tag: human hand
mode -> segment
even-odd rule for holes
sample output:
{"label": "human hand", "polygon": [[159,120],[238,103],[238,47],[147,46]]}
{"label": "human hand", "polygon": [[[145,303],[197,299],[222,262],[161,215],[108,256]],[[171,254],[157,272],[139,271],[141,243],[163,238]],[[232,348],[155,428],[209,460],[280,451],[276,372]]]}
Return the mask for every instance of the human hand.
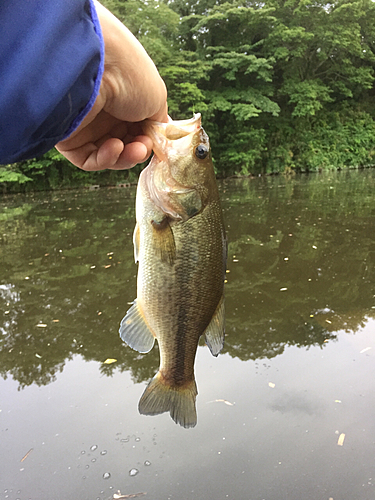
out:
{"label": "human hand", "polygon": [[138,41],[121,22],[99,3],[95,2],[98,17],[101,25],[105,46],[105,66],[99,93],[93,107],[76,130],[66,139],[55,146],[67,159],[77,166],[85,170],[126,169],[146,160],[151,153],[153,141],[143,133],[142,122],[146,119],[168,122],[165,85],[151,59]]}

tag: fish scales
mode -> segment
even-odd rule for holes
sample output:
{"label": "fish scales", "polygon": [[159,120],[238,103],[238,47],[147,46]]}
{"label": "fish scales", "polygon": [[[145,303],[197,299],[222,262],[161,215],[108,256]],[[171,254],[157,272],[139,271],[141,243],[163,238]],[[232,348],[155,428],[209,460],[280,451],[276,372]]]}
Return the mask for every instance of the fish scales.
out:
{"label": "fish scales", "polygon": [[[194,362],[200,336],[204,333],[212,354],[217,355],[222,348],[224,336],[224,303],[223,294],[226,254],[226,241],[219,196],[210,156],[208,138],[200,126],[200,115],[196,115],[193,120],[171,123],[177,124],[170,134],[174,139],[162,136],[163,150],[159,151],[156,143],[156,156],[142,173],[139,180],[136,205],[137,223],[134,235],[135,255],[139,264],[137,282],[137,299],[122,321],[120,331],[121,338],[140,353],[150,351],[156,336],[161,354],[159,371],[146,389],[140,401],[139,410],[142,414],[152,415],[169,411],[174,420],[185,427],[193,427],[196,423],[195,399],[197,392],[194,375]],[[160,141],[160,124],[151,125],[151,131]],[[188,133],[183,129],[188,122]],[[195,158],[199,147],[199,157]]]}
{"label": "fish scales", "polygon": [[[200,337],[210,322],[222,294],[221,284],[223,271],[222,264],[216,256],[212,242],[214,236],[220,235],[214,226],[221,222],[210,216],[211,206],[209,206],[202,213],[182,224],[171,227],[177,243],[174,273],[171,273],[170,265],[161,263],[157,274],[154,268],[155,260],[150,258],[154,253],[153,245],[146,242],[152,242],[151,238],[145,237],[145,265],[141,267],[138,279],[144,313],[147,322],[153,325],[161,352],[161,371],[165,373],[171,372],[176,382],[184,373],[184,379],[192,375],[196,348]],[[159,331],[166,334],[158,336]]]}

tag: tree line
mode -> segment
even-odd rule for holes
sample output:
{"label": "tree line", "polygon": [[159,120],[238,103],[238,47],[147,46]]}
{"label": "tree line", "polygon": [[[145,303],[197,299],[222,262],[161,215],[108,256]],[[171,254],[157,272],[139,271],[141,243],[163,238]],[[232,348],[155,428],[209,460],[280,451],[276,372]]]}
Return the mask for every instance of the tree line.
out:
{"label": "tree line", "polygon": [[[169,112],[173,119],[187,119],[194,112],[201,112],[204,126],[211,140],[215,169],[219,176],[243,175],[303,171],[307,172],[373,165],[375,153],[375,113],[374,90],[375,46],[375,4],[370,0],[339,0],[328,3],[311,0],[220,1],[215,0],[103,0],[104,4],[128,27],[144,46],[156,64],[167,85],[169,96]],[[108,184],[135,180],[139,169],[128,172],[109,172],[87,173],[74,168],[54,150],[42,158],[0,167],[0,184],[8,189],[12,185],[45,188],[87,184]]]}

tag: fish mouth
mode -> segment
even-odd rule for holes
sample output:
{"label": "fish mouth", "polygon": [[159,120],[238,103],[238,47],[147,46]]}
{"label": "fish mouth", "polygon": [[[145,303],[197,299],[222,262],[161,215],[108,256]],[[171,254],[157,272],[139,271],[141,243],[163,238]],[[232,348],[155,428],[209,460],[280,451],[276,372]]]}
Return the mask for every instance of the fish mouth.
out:
{"label": "fish mouth", "polygon": [[[187,148],[191,143],[192,136],[201,128],[201,113],[195,113],[192,119],[174,121],[170,119],[168,123],[146,120],[144,126],[144,132],[153,140],[153,149],[156,156],[161,160],[166,159],[166,152],[167,145],[171,141],[182,150]],[[175,141],[179,141],[178,146]]]}

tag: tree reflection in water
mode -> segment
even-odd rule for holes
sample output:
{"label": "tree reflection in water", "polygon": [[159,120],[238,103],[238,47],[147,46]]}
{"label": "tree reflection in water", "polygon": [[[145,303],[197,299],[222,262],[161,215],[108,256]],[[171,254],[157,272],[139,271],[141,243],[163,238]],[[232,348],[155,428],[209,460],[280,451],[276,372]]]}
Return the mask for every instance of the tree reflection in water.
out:
{"label": "tree reflection in water", "polygon": [[[227,180],[221,183],[221,190],[229,241],[228,268],[226,290],[227,331],[224,352],[241,359],[271,358],[281,353],[287,345],[306,347],[332,342],[341,330],[354,333],[374,316],[375,246],[372,236],[375,207],[374,189],[375,171],[366,170],[309,176]],[[118,335],[118,324],[136,293],[136,267],[134,263],[132,241],[135,187],[129,189],[48,193],[25,196],[5,197],[1,200],[0,227],[1,268],[0,273],[0,375],[15,378],[21,388],[33,383],[44,385],[54,380],[56,373],[63,370],[65,362],[79,353],[85,361],[96,360],[103,374],[110,376],[114,370],[130,370],[135,383],[146,380],[153,376],[158,364],[157,346],[148,356],[140,355],[123,344]],[[118,359],[116,364],[102,364],[108,358]]]}

